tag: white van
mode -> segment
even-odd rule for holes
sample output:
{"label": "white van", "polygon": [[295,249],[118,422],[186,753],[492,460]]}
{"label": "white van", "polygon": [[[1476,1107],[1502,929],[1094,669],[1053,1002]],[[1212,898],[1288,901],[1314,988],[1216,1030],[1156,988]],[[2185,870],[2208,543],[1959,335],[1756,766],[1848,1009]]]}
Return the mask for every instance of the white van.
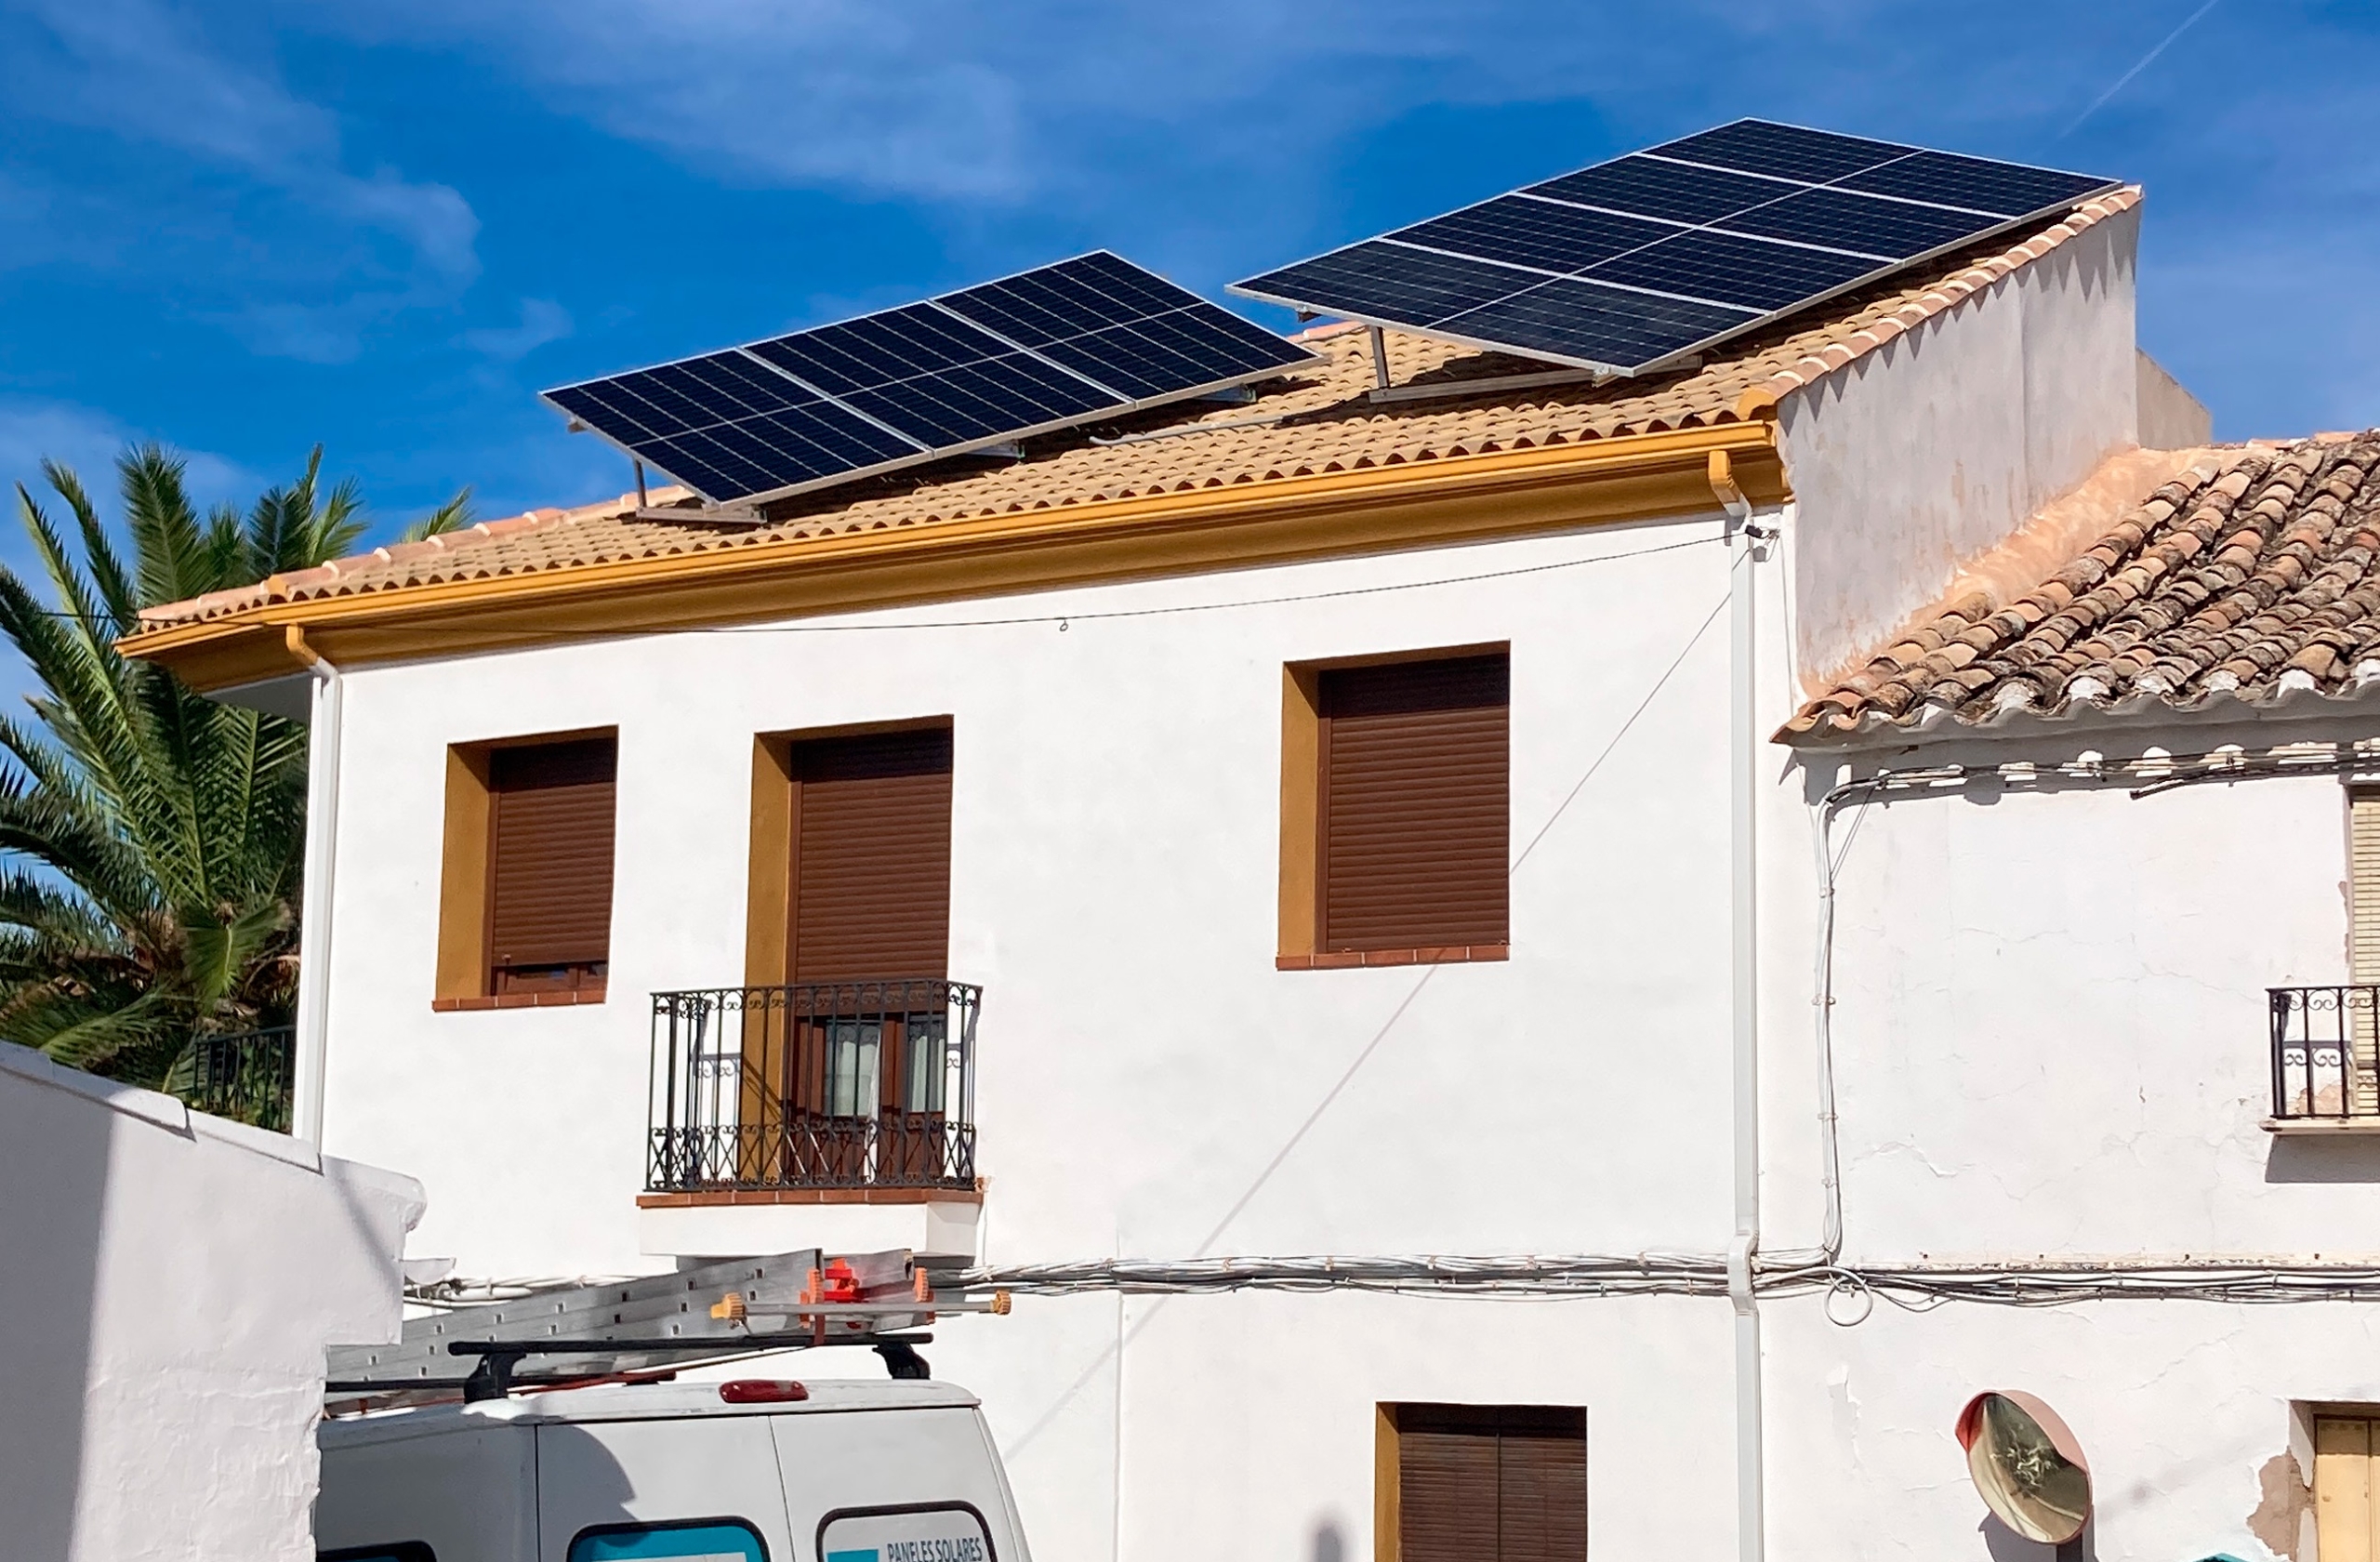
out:
{"label": "white van", "polygon": [[738,1381],[585,1387],[328,1420],[321,1425],[322,1478],[314,1529],[323,1562],[1030,1562],[1012,1497],[974,1397],[937,1381]]}

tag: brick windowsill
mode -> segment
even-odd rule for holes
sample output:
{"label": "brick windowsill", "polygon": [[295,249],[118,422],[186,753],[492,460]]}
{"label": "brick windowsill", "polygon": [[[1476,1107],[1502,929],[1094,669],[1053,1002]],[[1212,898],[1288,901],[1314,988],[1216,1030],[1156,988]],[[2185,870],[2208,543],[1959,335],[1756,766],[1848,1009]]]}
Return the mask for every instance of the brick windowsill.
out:
{"label": "brick windowsill", "polygon": [[728,1189],[682,1192],[648,1192],[638,1195],[637,1203],[641,1209],[703,1208],[733,1206],[838,1205],[917,1205],[930,1203],[980,1203],[984,1197],[980,1185],[974,1189],[903,1187],[846,1187],[772,1189]]}
{"label": "brick windowsill", "polygon": [[1276,956],[1276,969],[1283,971],[1328,970],[1484,961],[1501,961],[1509,959],[1508,944],[1348,951],[1329,951],[1308,954],[1284,954]]}
{"label": "brick windowsill", "polygon": [[576,989],[434,999],[430,1006],[434,1013],[560,1007],[602,1003],[605,999],[605,988],[599,986]]}

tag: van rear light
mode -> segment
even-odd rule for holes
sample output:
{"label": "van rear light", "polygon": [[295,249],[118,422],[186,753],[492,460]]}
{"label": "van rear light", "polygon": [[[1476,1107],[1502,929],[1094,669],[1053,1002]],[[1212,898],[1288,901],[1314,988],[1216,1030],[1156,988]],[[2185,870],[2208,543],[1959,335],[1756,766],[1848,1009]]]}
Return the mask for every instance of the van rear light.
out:
{"label": "van rear light", "polygon": [[721,1400],[728,1404],[750,1404],[797,1402],[806,1400],[808,1397],[806,1386],[799,1382],[780,1380],[732,1380],[721,1383],[719,1390]]}

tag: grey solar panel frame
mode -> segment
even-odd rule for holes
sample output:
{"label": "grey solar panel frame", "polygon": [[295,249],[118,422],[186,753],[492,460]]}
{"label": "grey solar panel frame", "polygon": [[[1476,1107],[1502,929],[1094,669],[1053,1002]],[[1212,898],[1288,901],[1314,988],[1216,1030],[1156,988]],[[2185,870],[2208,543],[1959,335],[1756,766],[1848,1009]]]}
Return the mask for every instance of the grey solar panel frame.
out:
{"label": "grey solar panel frame", "polygon": [[[751,350],[830,325],[853,324],[891,311],[876,311],[715,351],[620,371],[539,392],[539,398],[565,417],[574,428],[589,432],[625,456],[673,477],[716,507],[751,507],[950,457],[1003,448],[1025,439],[1207,396],[1325,364],[1323,357],[1306,351],[1279,364],[1242,372],[1156,395],[1132,397],[1048,354],[1047,349],[1119,328],[1116,323],[1090,324],[1075,335],[1037,348],[1025,346],[998,329],[943,305],[941,299],[1026,278],[1103,256],[1173,287],[1179,285],[1104,248],[1024,270],[897,308],[932,307],[948,317],[954,325],[991,337],[1006,348],[1115,399],[1111,404],[954,443],[929,444],[851,403],[847,394],[830,392]],[[737,354],[747,365],[785,381],[788,389],[848,414],[916,448],[909,454],[774,488],[720,497],[555,401],[558,395],[730,353]],[[1144,314],[1122,325],[1170,318],[1191,308],[1187,305],[1157,314]],[[1195,303],[1220,310],[1212,301],[1181,288]],[[1272,335],[1265,328],[1242,320],[1251,330]]]}
{"label": "grey solar panel frame", "polygon": [[[1869,199],[1934,210],[1965,210],[1986,218],[1999,214],[1855,188],[1849,182],[1919,155],[1959,156],[1903,143],[1868,143],[1898,148],[1894,157],[1822,181],[1669,157],[1663,149],[1740,126],[1767,126],[1830,138],[1837,133],[1747,117],[1673,141],[1641,150],[1507,192],[1278,267],[1225,289],[1236,295],[1296,310],[1303,315],[1329,317],[1416,335],[1483,351],[1511,354],[1588,371],[1603,377],[1617,378],[1662,372],[1781,319],[1961,250],[2021,230],[2053,215],[2123,187],[2122,179],[2103,179],[2079,192],[1989,224],[1911,256],[1890,258],[1879,257],[1876,268],[1835,286],[1801,297],[1777,309],[1762,310],[1609,281],[1586,269],[1569,272],[1546,271],[1494,257],[1420,246],[1390,236],[1437,222],[1511,195],[1554,200],[1534,192],[1566,179],[1631,158],[1648,158],[1778,186],[1779,200],[1811,191],[1844,191]],[[1251,285],[1269,277],[1372,244],[1397,244],[1419,258],[1435,254],[1471,264],[1535,271],[1543,284],[1571,281],[1592,283],[1641,295],[1649,302],[1685,302],[1741,311],[1746,320],[1640,363],[1620,364],[1515,344],[1486,336],[1346,309],[1317,298],[1301,298]],[[1694,223],[1621,208],[1569,203],[1588,210],[1659,222],[1675,230],[1668,238],[1699,233],[1751,238],[1792,248],[1818,249],[1837,254],[1871,254],[1755,233],[1729,225],[1746,215],[1740,210]],[[1524,291],[1462,311],[1455,320],[1531,296]],[[2012,164],[2005,166],[2046,173],[2066,172]],[[1836,137],[1845,142],[1867,141],[1865,138]],[[1989,163],[1996,160],[1961,158],[1967,163]]]}

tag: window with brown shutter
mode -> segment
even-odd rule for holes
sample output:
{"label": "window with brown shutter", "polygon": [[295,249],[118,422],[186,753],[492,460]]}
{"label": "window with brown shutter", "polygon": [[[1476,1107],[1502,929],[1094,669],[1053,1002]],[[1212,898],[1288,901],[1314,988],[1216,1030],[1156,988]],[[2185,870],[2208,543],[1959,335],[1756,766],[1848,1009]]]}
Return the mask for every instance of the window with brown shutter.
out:
{"label": "window with brown shutter", "polygon": [[945,974],[949,925],[952,737],[948,727],[795,741],[789,745],[794,830],[789,939],[791,979],[797,983],[879,977],[940,977]]}
{"label": "window with brown shutter", "polygon": [[615,739],[607,737],[496,749],[490,757],[491,827],[490,987],[496,993],[600,987],[606,979],[615,843]]}
{"label": "window with brown shutter", "polygon": [[947,968],[952,730],[946,720],[855,730],[768,734],[755,738],[745,980],[749,986],[877,978],[940,978]]}
{"label": "window with brown shutter", "polygon": [[1285,707],[1283,839],[1283,965],[1329,965],[1501,957],[1509,942],[1509,656],[1500,651],[1354,665],[1290,668]]}
{"label": "window with brown shutter", "polygon": [[1587,1551],[1585,1410],[1577,1407],[1398,1404],[1380,1406],[1376,1546],[1379,1562],[1582,1562]]}
{"label": "window with brown shutter", "polygon": [[840,733],[761,735],[755,742],[746,982],[767,996],[747,998],[744,1013],[742,1122],[781,1141],[794,1174],[856,1187],[875,1176],[933,1177],[945,1168],[950,1018],[948,964],[953,733],[946,721]]}
{"label": "window with brown shutter", "polygon": [[600,1000],[606,983],[614,872],[616,735],[608,731],[456,747],[449,750],[445,862],[443,875],[436,1008]]}

